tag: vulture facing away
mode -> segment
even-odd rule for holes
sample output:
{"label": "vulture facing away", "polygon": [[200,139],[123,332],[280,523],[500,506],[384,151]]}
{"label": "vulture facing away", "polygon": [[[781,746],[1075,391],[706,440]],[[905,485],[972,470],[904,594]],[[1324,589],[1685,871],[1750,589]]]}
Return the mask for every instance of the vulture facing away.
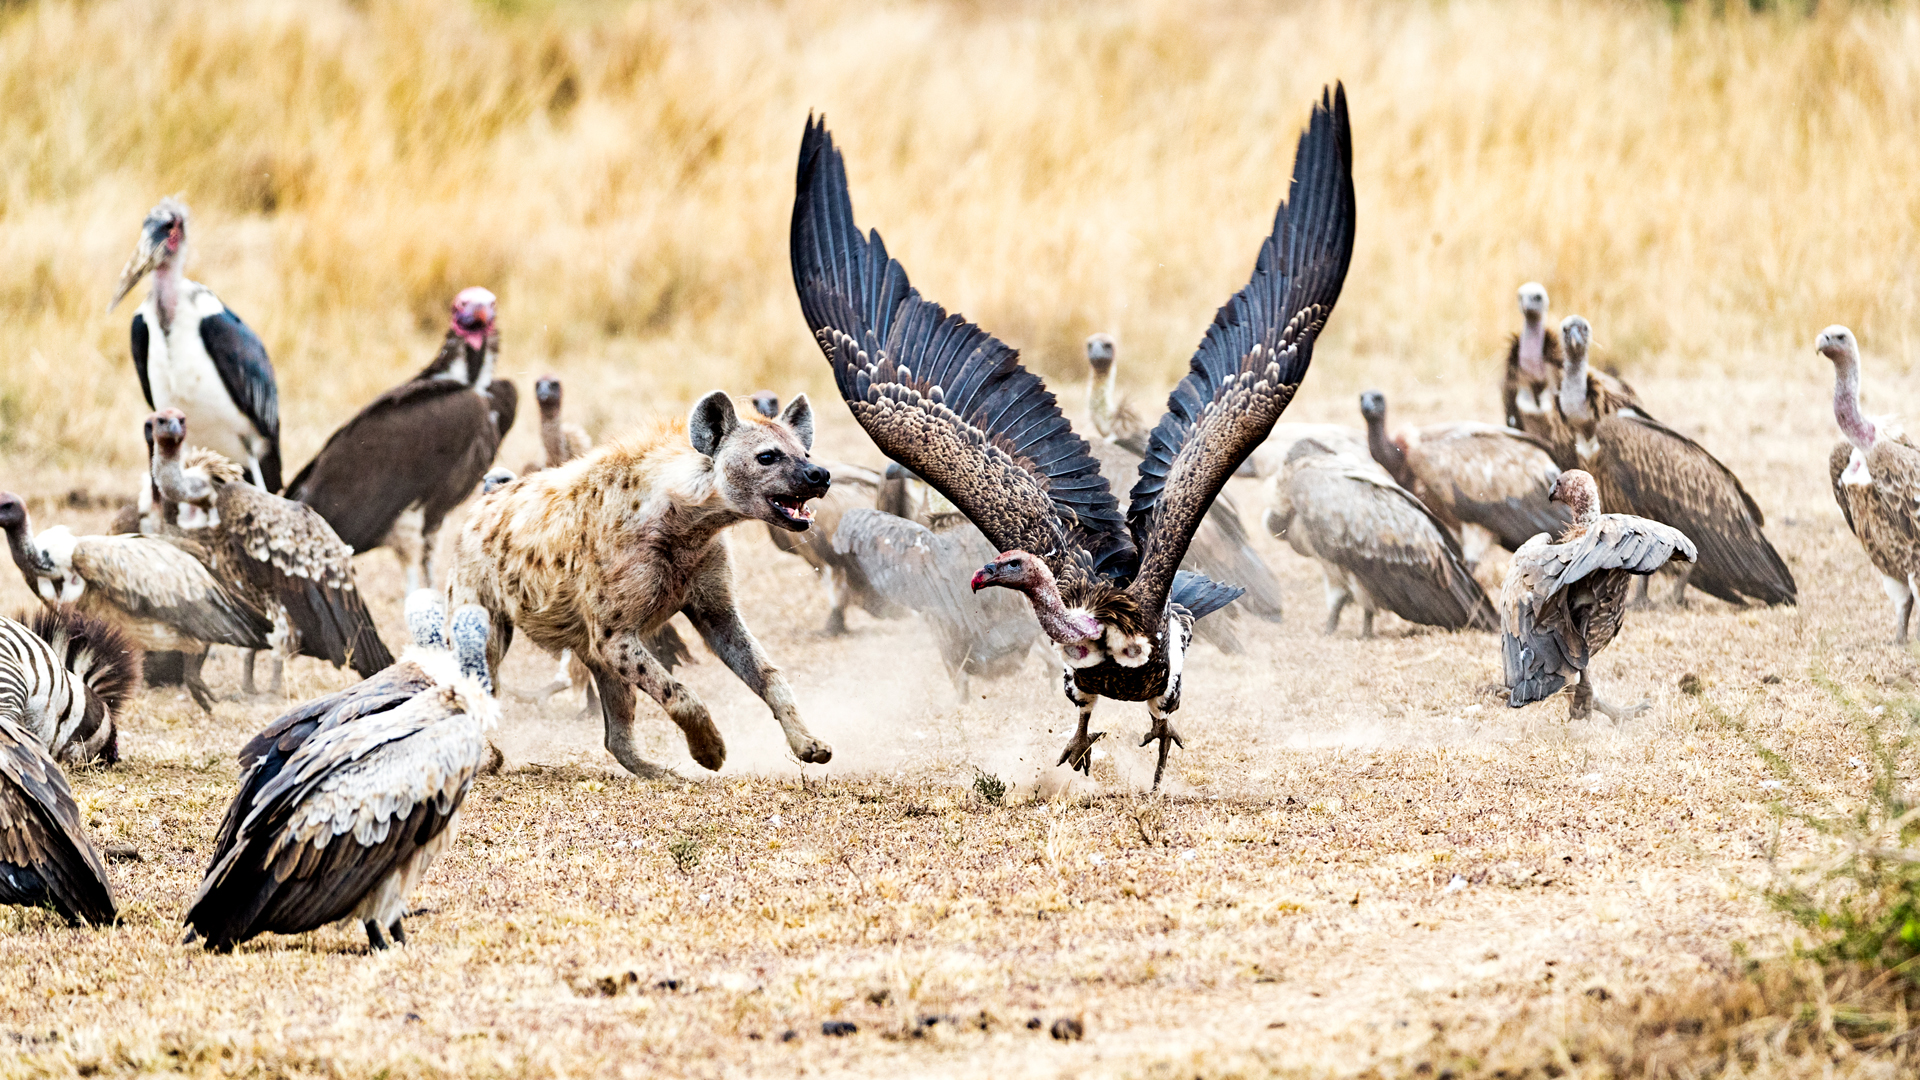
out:
{"label": "vulture facing away", "polygon": [[89,617],[68,606],[41,609],[31,615],[31,624],[0,617],[0,681],[14,683],[20,698],[3,714],[31,741],[54,758],[69,763],[101,762],[109,765],[118,762],[117,722],[139,681],[141,657],[126,637],[110,624]]}
{"label": "vulture facing away", "polygon": [[184,277],[188,211],[183,204],[169,197],[157,204],[144,221],[137,246],[122,272],[109,311],[150,271],[153,281],[148,297],[140,306],[131,324],[131,353],[145,399],[152,410],[178,409],[194,424],[203,445],[240,464],[251,483],[273,493],[281,489],[280,427],[276,375],[261,340],[205,286]]}
{"label": "vulture facing away", "polygon": [[1386,431],[1386,398],[1378,391],[1367,391],[1360,398],[1371,458],[1430,509],[1460,546],[1469,568],[1475,567],[1495,544],[1511,552],[1539,533],[1558,533],[1568,522],[1563,508],[1549,501],[1548,492],[1559,471],[1544,440],[1521,430],[1468,422]]}
{"label": "vulture facing away", "polygon": [[201,675],[209,644],[222,644],[250,650],[269,649],[270,620],[226,588],[205,565],[206,553],[182,536],[128,534],[76,537],[63,525],[34,535],[26,508],[17,495],[0,491],[0,528],[5,530],[11,557],[32,590],[49,606],[72,604],[81,612],[116,626],[150,656],[157,650],[181,655],[183,683],[201,709],[210,711],[215,699]]}
{"label": "vulture facing away", "polygon": [[300,934],[348,918],[364,926],[373,950],[406,940],[402,921],[410,895],[439,853],[452,842],[464,797],[489,756],[486,734],[499,718],[485,660],[490,618],[477,604],[456,611],[449,631],[459,674],[452,682],[437,682],[385,710],[366,712],[366,700],[343,706],[356,714],[307,733],[264,781],[244,788],[227,818],[237,821],[224,848],[208,870],[185,919],[210,950],[224,952],[262,933]]}
{"label": "vulture facing away", "polygon": [[16,723],[24,710],[23,679],[5,663],[0,663],[0,904],[51,908],[71,924],[106,925],[115,920],[118,911],[101,854],[88,837],[68,782],[51,756]]}
{"label": "vulture facing away", "polygon": [[[1503,391],[1503,411],[1507,427],[1525,431],[1543,441],[1560,469],[1579,467],[1573,433],[1556,407],[1564,363],[1560,341],[1547,323],[1548,297],[1545,288],[1535,281],[1521,285],[1518,293],[1524,329],[1510,340]],[[1647,415],[1634,389],[1622,380],[1606,372],[1588,372],[1622,409],[1643,416]]]}
{"label": "vulture facing away", "polygon": [[497,359],[496,298],[488,290],[472,286],[453,300],[449,328],[434,360],[406,383],[387,391],[339,429],[288,487],[287,497],[312,507],[356,554],[387,545],[402,559],[408,591],[432,586],[432,563],[438,532],[447,514],[475,492],[515,417],[518,396],[511,381],[493,379]]}
{"label": "vulture facing away", "polygon": [[[297,654],[312,656],[368,676],[392,663],[354,581],[351,550],[312,508],[243,484],[233,462],[199,449],[183,455],[187,422],[176,409],[153,414],[155,442],[152,475],[164,498],[182,503],[181,528],[208,551],[210,568],[223,585],[253,607],[267,613],[275,662],[271,693],[281,693],[285,658]],[[243,691],[253,693],[252,658],[249,654]]]}
{"label": "vulture facing away", "polygon": [[1860,402],[1860,363],[1856,338],[1848,328],[1834,324],[1820,334],[1815,348],[1832,362],[1835,371],[1834,414],[1844,439],[1830,452],[1830,475],[1834,494],[1852,532],[1858,538],[1894,607],[1897,644],[1906,644],[1920,562],[1920,451],[1884,417],[1877,423],[1863,414]]}
{"label": "vulture facing away", "polygon": [[1599,380],[1590,378],[1586,359],[1592,333],[1585,319],[1574,315],[1563,322],[1561,333],[1567,356],[1558,402],[1559,411],[1575,435],[1580,468],[1593,476],[1601,506],[1675,527],[1698,546],[1698,559],[1678,577],[1673,599],[1682,604],[1688,583],[1729,603],[1795,604],[1797,588],[1791,572],[1763,533],[1764,514],[1731,470],[1692,440],[1630,407]]}
{"label": "vulture facing away", "polygon": [[1362,610],[1362,637],[1373,638],[1375,610],[1383,607],[1409,622],[1449,629],[1495,630],[1498,617],[1463,559],[1457,543],[1430,510],[1371,460],[1340,455],[1314,440],[1296,443],[1284,472],[1268,480],[1267,528],[1277,537],[1285,538],[1296,552],[1319,561],[1325,578],[1328,612],[1325,633],[1335,634],[1344,605],[1357,598]]}
{"label": "vulture facing away", "polygon": [[1000,553],[972,576],[972,588],[1003,587],[1023,593],[1065,662],[1064,690],[1080,711],[1079,726],[1061,761],[1086,769],[1094,742],[1087,725],[1098,697],[1147,702],[1153,723],[1144,742],[1159,742],[1158,786],[1171,745],[1181,739],[1169,722],[1180,701],[1182,661],[1196,621],[1233,600],[1241,591],[1178,569],[1212,501],[1285,410],[1308,369],[1314,343],[1338,297],[1351,256],[1355,217],[1345,90],[1322,95],[1297,149],[1291,189],[1260,249],[1250,283],[1220,309],[1152,434],[1124,517],[1085,440],[1074,433],[1041,380],[1020,366],[1016,352],[981,329],[920,296],[876,232],[864,236],[855,225],[843,161],[822,121],[809,120],[802,144],[791,237],[792,264],[802,310],[854,417],[886,455],[927,481],[978,527]]}
{"label": "vulture facing away", "polygon": [[1649,703],[1621,709],[1594,696],[1589,669],[1592,657],[1613,640],[1622,625],[1630,579],[1652,573],[1672,559],[1691,561],[1697,552],[1693,543],[1678,530],[1637,516],[1600,513],[1599,493],[1593,477],[1580,470],[1568,470],[1556,480],[1551,496],[1568,507],[1573,522],[1557,542],[1542,534],[1523,545],[1513,558],[1501,595],[1503,671],[1512,708],[1547,698],[1574,680],[1569,719],[1585,719],[1595,706],[1616,722],[1640,714]]}

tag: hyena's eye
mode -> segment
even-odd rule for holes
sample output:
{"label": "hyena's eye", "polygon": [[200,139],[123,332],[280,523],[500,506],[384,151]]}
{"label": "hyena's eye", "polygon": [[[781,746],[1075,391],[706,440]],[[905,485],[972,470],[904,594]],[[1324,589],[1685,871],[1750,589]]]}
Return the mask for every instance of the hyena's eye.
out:
{"label": "hyena's eye", "polygon": [[775,464],[781,457],[780,452],[775,450],[764,450],[756,455],[756,461],[763,466]]}

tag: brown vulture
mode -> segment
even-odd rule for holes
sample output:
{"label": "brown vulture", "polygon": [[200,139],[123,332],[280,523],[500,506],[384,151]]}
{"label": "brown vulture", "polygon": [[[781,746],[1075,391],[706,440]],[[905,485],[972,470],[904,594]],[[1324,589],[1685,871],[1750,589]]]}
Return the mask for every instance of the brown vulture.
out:
{"label": "brown vulture", "polygon": [[1689,584],[1730,603],[1795,604],[1797,587],[1789,569],[1763,533],[1764,515],[1733,472],[1696,442],[1630,407],[1599,380],[1589,377],[1587,355],[1592,333],[1585,319],[1575,315],[1562,322],[1561,335],[1567,356],[1558,401],[1559,411],[1575,437],[1579,467],[1594,477],[1601,506],[1676,527],[1698,546],[1698,559],[1678,577],[1673,600],[1682,604]]}
{"label": "brown vulture", "polygon": [[809,119],[801,148],[790,252],[802,311],[857,422],[888,456],[927,481],[978,526],[999,553],[972,577],[972,588],[1003,587],[1023,593],[1065,662],[1064,689],[1080,711],[1079,726],[1061,761],[1085,769],[1094,743],[1086,727],[1098,696],[1147,702],[1153,722],[1144,742],[1159,742],[1158,786],[1170,746],[1181,739],[1169,721],[1180,699],[1182,661],[1195,621],[1232,601],[1241,590],[1178,569],[1214,498],[1279,417],[1307,372],[1314,343],[1338,297],[1351,255],[1355,217],[1345,90],[1323,94],[1298,145],[1290,191],[1260,249],[1250,283],[1221,307],[1150,438],[1125,517],[1086,441],[1074,433],[1042,381],[1019,364],[1016,352],[981,329],[918,295],[876,232],[863,235],[854,222],[844,163],[822,121]]}
{"label": "brown vulture", "polygon": [[87,835],[70,787],[54,759],[17,722],[25,709],[24,690],[26,680],[10,665],[0,660],[0,904],[51,908],[71,924],[105,925],[114,921],[118,912],[102,856]]}
{"label": "brown vulture", "polygon": [[1858,538],[1895,609],[1896,643],[1905,644],[1920,567],[1920,451],[1886,418],[1870,419],[1861,412],[1859,351],[1852,331],[1836,324],[1822,331],[1815,348],[1832,362],[1835,371],[1834,414],[1844,439],[1830,452],[1830,474],[1834,495],[1852,532]]}
{"label": "brown vulture", "polygon": [[[353,669],[364,677],[393,663],[353,579],[352,552],[314,509],[240,482],[241,474],[231,461],[199,448],[183,454],[187,422],[176,409],[153,414],[155,441],[153,476],[164,498],[181,503],[180,528],[207,550],[209,568],[228,590],[267,615],[273,626],[269,636],[275,658],[271,694],[281,693],[285,658],[300,653]],[[251,652],[244,673],[243,693],[254,693]]]}
{"label": "brown vulture", "polygon": [[[1564,360],[1560,341],[1547,323],[1548,297],[1545,288],[1535,281],[1521,285],[1518,293],[1524,329],[1510,340],[1503,386],[1503,413],[1508,427],[1528,432],[1545,442],[1558,468],[1569,469],[1579,465],[1572,433],[1556,406]],[[1622,408],[1644,416],[1646,412],[1633,388],[1608,372],[1590,371],[1588,376],[1600,384]]]}
{"label": "brown vulture", "polygon": [[1275,424],[1272,432],[1248,459],[1249,467],[1238,474],[1266,480],[1284,470],[1286,461],[1294,446],[1304,440],[1311,439],[1338,454],[1358,458],[1368,457],[1366,431],[1345,425],[1310,423],[1282,423]]}
{"label": "brown vulture", "polygon": [[71,604],[84,613],[117,626],[142,650],[172,652],[183,656],[183,682],[197,704],[209,712],[214,699],[201,674],[209,644],[217,643],[254,651],[269,648],[270,620],[224,587],[205,565],[206,553],[185,537],[130,534],[76,537],[63,525],[34,534],[25,506],[17,495],[0,491],[0,528],[5,530],[11,557],[28,584],[47,606]]}
{"label": "brown vulture", "polygon": [[1423,502],[1460,545],[1469,568],[1475,567],[1495,544],[1511,552],[1540,532],[1556,533],[1568,523],[1563,508],[1549,501],[1548,492],[1559,471],[1546,443],[1537,436],[1515,428],[1468,422],[1386,430],[1386,400],[1380,391],[1367,391],[1359,398],[1371,455],[1397,482]]}
{"label": "brown vulture", "polygon": [[1269,531],[1321,565],[1326,582],[1327,610],[1326,634],[1335,634],[1344,605],[1357,598],[1362,610],[1362,637],[1372,638],[1376,609],[1385,608],[1409,622],[1449,629],[1495,630],[1498,617],[1462,557],[1459,546],[1430,509],[1371,460],[1339,454],[1310,438],[1295,444],[1284,472],[1267,480],[1269,506],[1265,520]]}
{"label": "brown vulture", "polygon": [[429,685],[387,708],[365,712],[370,702],[395,697],[404,690],[380,691],[342,706],[337,695],[328,700],[355,713],[327,727],[317,723],[265,779],[249,775],[226,818],[234,826],[207,872],[184,920],[211,950],[224,952],[262,933],[301,934],[344,919],[361,923],[374,950],[406,941],[402,920],[409,896],[440,852],[452,842],[464,796],[490,756],[486,733],[499,719],[485,657],[491,617],[475,604],[456,611],[449,632],[457,667],[457,677]]}
{"label": "brown vulture", "polygon": [[464,289],[453,301],[449,328],[434,361],[408,381],[386,392],[330,436],[322,451],[291,481],[286,496],[314,508],[356,554],[383,546],[392,548],[405,566],[407,591],[432,586],[432,565],[437,534],[447,514],[474,493],[514,420],[518,395],[511,382],[494,378],[498,348],[495,296],[481,287]]}
{"label": "brown vulture", "polygon": [[1546,535],[1536,536],[1515,553],[1501,595],[1503,669],[1511,707],[1520,707],[1552,695],[1574,679],[1569,719],[1584,719],[1595,706],[1616,722],[1641,713],[1648,702],[1621,709],[1594,696],[1589,669],[1592,657],[1615,638],[1623,622],[1630,579],[1652,573],[1672,559],[1692,561],[1696,546],[1681,531],[1647,519],[1623,514],[1602,514],[1595,479],[1581,470],[1569,470],[1556,480],[1551,497],[1568,507],[1573,521],[1557,542]]}

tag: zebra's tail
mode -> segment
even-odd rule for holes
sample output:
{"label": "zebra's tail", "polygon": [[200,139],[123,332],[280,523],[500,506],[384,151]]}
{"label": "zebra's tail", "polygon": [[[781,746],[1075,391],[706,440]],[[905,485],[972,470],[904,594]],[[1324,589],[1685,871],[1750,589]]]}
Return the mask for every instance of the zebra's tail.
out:
{"label": "zebra's tail", "polygon": [[22,619],[50,648],[63,666],[82,681],[92,696],[103,705],[109,717],[117,720],[123,707],[140,682],[141,653],[125,633],[111,623],[84,614],[69,605],[58,607],[43,607],[27,619]]}

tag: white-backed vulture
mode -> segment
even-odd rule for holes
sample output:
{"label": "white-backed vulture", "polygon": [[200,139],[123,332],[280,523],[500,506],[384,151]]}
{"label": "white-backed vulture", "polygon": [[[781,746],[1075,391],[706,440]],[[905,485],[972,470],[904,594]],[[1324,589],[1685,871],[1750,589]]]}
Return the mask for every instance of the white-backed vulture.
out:
{"label": "white-backed vulture", "polygon": [[1589,670],[1592,657],[1613,640],[1623,623],[1630,580],[1653,572],[1671,560],[1692,561],[1696,546],[1678,530],[1643,518],[1617,513],[1602,514],[1598,488],[1589,473],[1570,469],[1555,481],[1552,498],[1568,507],[1573,522],[1557,541],[1545,535],[1536,536],[1515,553],[1501,595],[1503,669],[1511,707],[1520,707],[1555,693],[1574,680],[1569,718],[1583,720],[1594,706],[1617,722],[1646,710],[1647,702],[1623,709],[1595,697]]}
{"label": "white-backed vulture", "polygon": [[1338,454],[1363,459],[1369,455],[1365,430],[1344,425],[1311,423],[1282,423],[1275,424],[1272,432],[1248,459],[1249,467],[1237,474],[1262,479],[1268,479],[1284,470],[1286,461],[1294,446],[1309,438]]}
{"label": "white-backed vulture", "polygon": [[[285,659],[296,654],[312,656],[368,676],[392,663],[392,656],[382,642],[353,578],[352,552],[313,508],[238,482],[241,476],[232,462],[197,447],[194,455],[183,455],[187,421],[176,409],[153,414],[155,445],[152,476],[164,497],[182,504],[181,528],[208,551],[210,568],[228,590],[267,614],[272,623],[274,670],[270,694],[281,693]],[[244,673],[243,692],[254,693],[251,652]]]}
{"label": "white-backed vulture", "polygon": [[855,226],[843,159],[821,121],[809,119],[801,149],[790,249],[800,306],[855,419],[886,455],[927,481],[978,526],[1000,553],[973,576],[972,588],[1003,587],[1023,593],[1065,662],[1064,689],[1080,711],[1079,726],[1061,761],[1085,769],[1095,740],[1086,728],[1098,696],[1147,702],[1153,722],[1144,742],[1159,742],[1158,786],[1176,733],[1169,719],[1180,703],[1183,658],[1195,621],[1231,602],[1241,591],[1178,569],[1210,505],[1283,412],[1309,368],[1312,347],[1340,292],[1351,255],[1355,220],[1350,138],[1344,89],[1323,94],[1298,145],[1290,190],[1260,248],[1250,282],[1220,309],[1152,434],[1124,516],[1086,441],[1075,434],[1042,381],[1019,365],[1016,351],[917,293],[876,232],[864,234]]}
{"label": "white-backed vulture", "polygon": [[14,493],[0,492],[0,529],[4,529],[13,562],[39,598],[48,606],[71,604],[84,613],[117,626],[142,650],[175,653],[182,657],[182,681],[198,705],[209,712],[215,699],[201,676],[209,644],[223,644],[251,650],[268,649],[271,624],[265,615],[227,590],[205,565],[206,553],[184,537],[131,534],[76,537],[63,525],[34,534],[24,503]]}
{"label": "white-backed vulture", "polygon": [[344,919],[364,925],[373,950],[406,940],[402,920],[408,897],[439,853],[453,841],[462,802],[489,755],[486,734],[499,718],[486,663],[490,616],[475,604],[454,613],[449,633],[459,672],[451,683],[436,682],[396,706],[311,732],[285,759],[272,778],[241,795],[247,802],[228,811],[238,822],[228,846],[208,870],[184,920],[211,950],[224,952],[262,933],[301,934]]}
{"label": "white-backed vulture", "polygon": [[1897,644],[1905,644],[1920,571],[1920,450],[1886,418],[1868,418],[1860,404],[1860,363],[1857,342],[1850,329],[1836,324],[1825,329],[1818,337],[1815,349],[1831,361],[1835,372],[1833,410],[1843,438],[1829,455],[1830,477],[1835,498],[1894,606]]}
{"label": "white-backed vulture", "polygon": [[432,567],[438,532],[448,513],[475,493],[515,418],[518,394],[510,381],[494,378],[499,344],[495,296],[485,288],[469,287],[452,302],[449,327],[436,358],[410,380],[382,394],[331,435],[322,450],[289,484],[286,497],[312,507],[356,554],[387,546],[403,561],[408,591],[432,586]]}
{"label": "white-backed vulture", "polygon": [[68,782],[53,758],[15,720],[24,711],[23,680],[0,662],[0,904],[51,908],[71,924],[105,925],[115,921],[117,908],[103,859],[86,832]]}
{"label": "white-backed vulture", "polygon": [[1675,587],[1674,601],[1683,605],[1688,584],[1730,603],[1795,604],[1797,588],[1791,572],[1763,533],[1764,514],[1731,470],[1693,440],[1636,411],[1589,374],[1587,355],[1592,333],[1585,319],[1575,315],[1564,321],[1560,330],[1567,358],[1557,406],[1575,437],[1579,467],[1594,477],[1602,507],[1650,519],[1682,531],[1698,548],[1698,561],[1683,569]]}
{"label": "white-backed vulture", "polygon": [[[1544,441],[1560,469],[1578,468],[1579,461],[1572,431],[1556,407],[1564,361],[1560,341],[1547,322],[1548,298],[1545,287],[1536,282],[1527,282],[1517,290],[1524,328],[1510,340],[1502,396],[1503,413],[1508,427],[1522,430]],[[1589,378],[1598,383],[1620,409],[1648,416],[1636,392],[1626,382],[1609,373],[1589,370]]]}
{"label": "white-backed vulture", "polygon": [[1150,431],[1129,401],[1116,394],[1117,346],[1113,336],[1097,332],[1085,340],[1085,353],[1089,368],[1088,393],[1088,411],[1093,427],[1101,439],[1126,449],[1137,459],[1145,456]]}
{"label": "white-backed vulture", "polygon": [[1548,493],[1559,470],[1546,443],[1537,436],[1514,428],[1467,422],[1386,431],[1386,400],[1379,390],[1361,394],[1361,412],[1367,424],[1369,455],[1400,484],[1423,502],[1459,544],[1469,569],[1475,567],[1495,544],[1511,552],[1538,533],[1557,533],[1568,521],[1563,509],[1549,500]]}
{"label": "white-backed vulture", "polygon": [[1326,585],[1328,635],[1336,633],[1341,612],[1350,600],[1358,600],[1362,611],[1362,637],[1373,637],[1375,611],[1384,607],[1408,622],[1450,629],[1494,630],[1498,620],[1490,602],[1465,563],[1456,542],[1430,510],[1371,460],[1340,455],[1314,440],[1297,442],[1284,472],[1267,480],[1268,508],[1265,521],[1269,531],[1321,565]]}
{"label": "white-backed vulture", "polygon": [[583,427],[562,419],[563,387],[558,377],[552,374],[545,374],[536,381],[535,392],[541,418],[540,430],[545,460],[544,467],[557,467],[588,452],[593,446],[592,440]]}
{"label": "white-backed vulture", "polygon": [[210,289],[184,277],[188,216],[186,205],[168,197],[153,208],[143,223],[136,249],[121,273],[109,311],[150,271],[153,279],[149,294],[131,323],[131,353],[149,409],[177,408],[195,424],[204,445],[240,464],[253,484],[271,492],[281,490],[280,421],[275,373],[261,340]]}
{"label": "white-backed vulture", "polygon": [[9,714],[13,723],[40,748],[59,761],[76,764],[97,761],[111,765],[120,759],[117,722],[139,681],[140,655],[124,634],[110,624],[84,615],[70,606],[43,608],[19,620],[0,618],[0,677],[18,684],[19,701]]}

